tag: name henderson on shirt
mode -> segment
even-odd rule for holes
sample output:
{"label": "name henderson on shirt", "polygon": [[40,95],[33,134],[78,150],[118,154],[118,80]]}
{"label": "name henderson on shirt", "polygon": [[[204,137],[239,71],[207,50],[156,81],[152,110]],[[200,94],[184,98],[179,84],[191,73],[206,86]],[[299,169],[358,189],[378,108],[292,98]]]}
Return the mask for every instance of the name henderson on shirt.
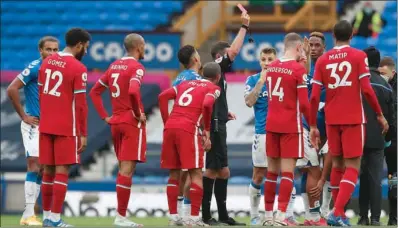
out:
{"label": "name henderson on shirt", "polygon": [[281,73],[285,74],[292,75],[292,73],[293,73],[291,69],[284,68],[278,67],[269,67],[267,70],[267,72],[272,72]]}

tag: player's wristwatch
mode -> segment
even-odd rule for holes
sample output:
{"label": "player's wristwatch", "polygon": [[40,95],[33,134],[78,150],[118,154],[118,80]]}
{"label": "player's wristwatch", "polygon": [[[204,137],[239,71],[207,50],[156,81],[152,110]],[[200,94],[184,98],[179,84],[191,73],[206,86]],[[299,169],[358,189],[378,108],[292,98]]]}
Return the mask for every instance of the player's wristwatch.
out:
{"label": "player's wristwatch", "polygon": [[248,38],[249,43],[254,43],[254,39],[252,38],[251,33],[249,26],[242,24],[241,27],[242,28],[246,29],[247,32],[249,32],[249,40]]}

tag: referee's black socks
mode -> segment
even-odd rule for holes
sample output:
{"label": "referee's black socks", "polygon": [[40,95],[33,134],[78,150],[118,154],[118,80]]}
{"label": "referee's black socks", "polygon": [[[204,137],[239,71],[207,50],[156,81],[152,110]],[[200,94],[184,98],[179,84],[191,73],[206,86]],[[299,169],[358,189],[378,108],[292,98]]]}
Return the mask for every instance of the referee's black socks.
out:
{"label": "referee's black socks", "polygon": [[214,191],[216,199],[219,217],[219,221],[224,221],[228,220],[228,214],[226,206],[227,192],[228,179],[221,179],[217,178],[215,182]]}
{"label": "referee's black socks", "polygon": [[202,209],[202,218],[204,222],[207,222],[211,217],[211,213],[210,209],[212,196],[214,183],[215,183],[215,179],[213,179],[203,176],[203,190]]}

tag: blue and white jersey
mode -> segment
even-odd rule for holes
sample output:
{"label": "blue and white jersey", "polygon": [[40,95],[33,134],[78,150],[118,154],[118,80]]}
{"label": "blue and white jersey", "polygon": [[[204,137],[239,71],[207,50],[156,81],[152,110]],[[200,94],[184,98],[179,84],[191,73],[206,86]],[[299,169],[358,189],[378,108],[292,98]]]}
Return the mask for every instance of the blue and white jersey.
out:
{"label": "blue and white jersey", "polygon": [[[325,114],[324,110],[326,94],[326,91],[322,86],[320,98],[320,102],[317,117],[317,126],[320,132],[321,136],[322,137],[326,137],[326,133]],[[315,63],[316,62],[311,62],[310,71],[308,75],[307,76],[307,82],[308,94],[309,98],[311,97],[312,89],[312,80],[314,75]],[[304,116],[303,118],[303,127],[309,130],[309,124],[306,122]]]}
{"label": "blue and white jersey", "polygon": [[42,59],[38,59],[30,63],[17,77],[19,79],[23,82],[24,86],[25,102],[25,111],[28,115],[38,117],[40,116],[39,98],[38,81],[38,75],[39,71],[42,61]]}
{"label": "blue and white jersey", "polygon": [[312,89],[312,80],[314,75],[315,63],[316,62],[311,61],[310,68],[310,70],[307,76],[307,81],[308,95],[309,99],[311,97]]}
{"label": "blue and white jersey", "polygon": [[179,75],[178,75],[173,83],[173,86],[177,86],[178,85],[182,82],[188,80],[200,80],[201,78],[201,77],[196,71],[189,69],[188,69],[179,73]]}
{"label": "blue and white jersey", "polygon": [[[266,121],[268,110],[268,94],[267,87],[264,83],[264,85],[259,94],[259,96],[254,106],[253,105],[255,120],[255,134],[266,134],[266,130],[265,129],[266,125]],[[247,96],[253,89],[260,78],[260,73],[247,77],[246,83],[245,96]]]}

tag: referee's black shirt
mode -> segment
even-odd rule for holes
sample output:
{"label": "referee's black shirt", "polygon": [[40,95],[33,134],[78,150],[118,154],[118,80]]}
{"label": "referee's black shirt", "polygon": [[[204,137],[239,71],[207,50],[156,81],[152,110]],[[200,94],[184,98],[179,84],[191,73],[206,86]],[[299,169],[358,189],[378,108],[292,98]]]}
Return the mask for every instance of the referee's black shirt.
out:
{"label": "referee's black shirt", "polygon": [[214,119],[218,119],[219,124],[220,123],[226,123],[228,120],[228,107],[226,94],[227,86],[225,75],[226,72],[228,72],[231,66],[232,62],[229,57],[227,53],[223,55],[223,56],[216,59],[215,62],[219,64],[221,68],[221,76],[220,80],[218,84],[221,90],[219,98],[217,99],[213,108],[213,113],[212,118]]}

